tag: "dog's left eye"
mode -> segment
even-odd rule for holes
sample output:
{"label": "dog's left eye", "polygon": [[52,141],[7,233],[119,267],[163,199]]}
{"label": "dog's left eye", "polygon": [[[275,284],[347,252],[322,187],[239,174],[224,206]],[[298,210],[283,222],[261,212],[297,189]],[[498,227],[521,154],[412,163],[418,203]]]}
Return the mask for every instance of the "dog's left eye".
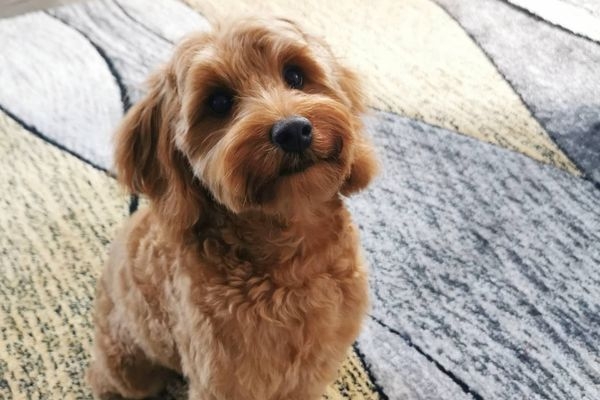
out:
{"label": "dog's left eye", "polygon": [[208,97],[208,104],[211,110],[217,114],[222,115],[228,113],[231,109],[233,105],[233,95],[223,92],[218,92]]}
{"label": "dog's left eye", "polygon": [[293,66],[289,66],[284,69],[283,74],[285,80],[290,87],[296,89],[302,89],[304,82],[304,77],[302,72],[299,67]]}

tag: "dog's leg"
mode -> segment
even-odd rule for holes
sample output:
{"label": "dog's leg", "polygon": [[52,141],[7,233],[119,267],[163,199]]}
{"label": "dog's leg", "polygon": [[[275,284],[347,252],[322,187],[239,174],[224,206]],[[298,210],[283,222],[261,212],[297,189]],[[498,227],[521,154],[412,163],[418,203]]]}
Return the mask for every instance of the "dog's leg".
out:
{"label": "dog's leg", "polygon": [[94,360],[87,372],[87,379],[95,396],[101,399],[109,398],[113,395],[118,395],[128,399],[142,399],[156,395],[162,391],[168,378],[175,376],[172,372],[147,360],[139,350],[126,349],[125,347],[115,346],[113,354],[98,358]]}
{"label": "dog's leg", "polygon": [[142,350],[134,344],[132,339],[124,327],[111,325],[111,314],[114,310],[114,305],[100,283],[97,293],[96,326],[95,341],[93,354],[94,358],[87,372],[87,379],[95,396],[100,399],[109,398],[113,395],[119,395],[125,398],[134,399],[141,399],[158,394],[164,387],[168,379],[172,378],[176,373],[149,360]]}

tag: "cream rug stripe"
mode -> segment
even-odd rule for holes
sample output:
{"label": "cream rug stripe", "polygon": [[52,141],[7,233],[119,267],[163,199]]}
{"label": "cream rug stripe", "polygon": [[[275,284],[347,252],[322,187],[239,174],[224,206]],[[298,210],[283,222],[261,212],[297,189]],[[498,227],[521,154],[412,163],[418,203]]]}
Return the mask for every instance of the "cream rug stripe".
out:
{"label": "cream rug stripe", "polygon": [[479,48],[456,22],[430,0],[374,1],[365,2],[358,0],[340,2],[312,0],[305,1],[283,0],[266,1],[242,0],[185,0],[209,19],[234,12],[274,12],[298,19],[306,26],[326,38],[341,58],[345,58],[366,77],[369,90],[373,95],[372,105],[382,110],[393,112],[452,130],[523,153],[537,160],[553,164],[576,174],[577,169],[551,140],[546,132],[530,114],[517,95]]}
{"label": "cream rug stripe", "polygon": [[1,357],[8,366],[0,375],[7,380],[7,387],[0,386],[0,398],[77,398],[88,392],[81,384],[81,375],[86,363],[92,329],[89,311],[97,273],[102,265],[108,242],[115,224],[125,216],[126,207],[113,179],[22,130],[16,123],[3,114],[0,117],[0,168],[3,172],[0,187],[6,212],[0,213],[0,247],[3,251],[0,266],[3,278],[0,285],[3,301],[1,319],[3,329],[0,336]]}

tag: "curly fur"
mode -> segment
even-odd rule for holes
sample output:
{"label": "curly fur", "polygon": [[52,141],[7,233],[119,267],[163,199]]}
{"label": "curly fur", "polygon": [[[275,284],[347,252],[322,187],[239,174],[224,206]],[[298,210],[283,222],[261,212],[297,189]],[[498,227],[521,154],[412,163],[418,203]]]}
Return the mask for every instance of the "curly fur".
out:
{"label": "curly fur", "polygon": [[[143,398],[159,393],[173,374],[183,374],[190,380],[189,399],[220,400],[317,400],[334,377],[359,329],[367,307],[367,279],[356,230],[341,198],[365,187],[377,171],[372,147],[362,131],[360,115],[364,110],[364,102],[356,76],[336,60],[326,45],[288,20],[248,18],[218,25],[212,32],[192,35],[179,44],[170,62],[151,77],[149,94],[129,111],[116,135],[116,164],[119,180],[131,191],[147,195],[151,206],[134,214],[111,246],[109,260],[98,285],[95,316],[95,346],[87,378],[97,397],[115,394],[128,398]],[[270,142],[269,131],[275,122],[292,114],[307,117],[313,125],[313,142],[303,160],[285,153]],[[219,118],[207,108],[207,99],[214,90],[225,88],[236,96],[231,114]],[[290,89],[282,78],[283,67],[292,64],[301,67],[306,79],[302,90]]]}

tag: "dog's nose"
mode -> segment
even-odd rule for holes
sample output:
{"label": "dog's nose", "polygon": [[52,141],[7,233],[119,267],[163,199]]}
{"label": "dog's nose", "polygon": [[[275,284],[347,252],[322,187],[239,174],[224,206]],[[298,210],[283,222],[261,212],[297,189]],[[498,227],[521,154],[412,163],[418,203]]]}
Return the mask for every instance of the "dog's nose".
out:
{"label": "dog's nose", "polygon": [[293,116],[279,121],[274,124],[271,130],[271,140],[285,152],[294,153],[301,153],[309,147],[312,141],[312,126],[309,120],[300,116]]}

